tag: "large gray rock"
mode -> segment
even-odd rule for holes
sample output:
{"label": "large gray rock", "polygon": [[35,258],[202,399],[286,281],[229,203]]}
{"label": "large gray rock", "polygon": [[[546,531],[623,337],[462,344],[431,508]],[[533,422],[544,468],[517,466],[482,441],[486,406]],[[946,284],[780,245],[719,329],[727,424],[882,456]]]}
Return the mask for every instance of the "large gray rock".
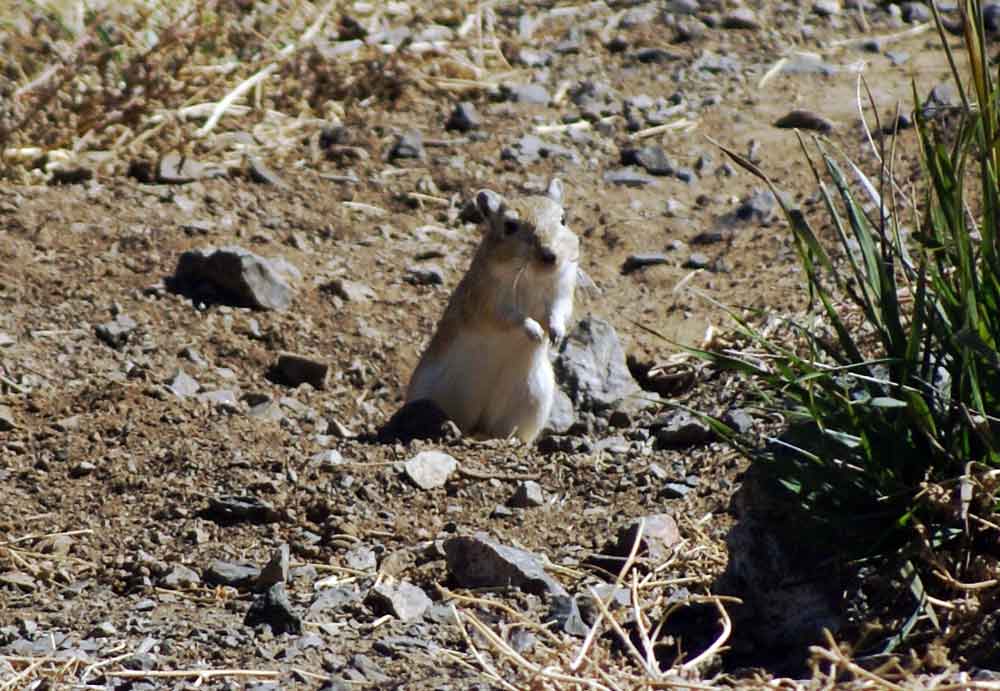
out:
{"label": "large gray rock", "polygon": [[172,289],[180,293],[200,296],[214,289],[220,298],[237,306],[262,309],[285,310],[290,306],[294,294],[289,280],[299,277],[297,270],[284,260],[264,258],[241,247],[230,246],[221,248],[206,248],[184,252],[179,259],[172,281]]}
{"label": "large gray rock", "polygon": [[605,413],[622,406],[632,409],[644,407],[647,402],[640,398],[641,388],[632,376],[627,366],[625,354],[614,328],[608,322],[591,317],[579,322],[575,328],[566,339],[560,352],[554,363],[557,379],[578,412],[584,411]]}
{"label": "large gray rock", "polygon": [[471,588],[486,588],[515,587],[534,594],[567,595],[565,588],[544,570],[544,562],[538,555],[496,542],[482,532],[471,536],[460,536],[449,539],[444,546],[449,571],[461,586]]}

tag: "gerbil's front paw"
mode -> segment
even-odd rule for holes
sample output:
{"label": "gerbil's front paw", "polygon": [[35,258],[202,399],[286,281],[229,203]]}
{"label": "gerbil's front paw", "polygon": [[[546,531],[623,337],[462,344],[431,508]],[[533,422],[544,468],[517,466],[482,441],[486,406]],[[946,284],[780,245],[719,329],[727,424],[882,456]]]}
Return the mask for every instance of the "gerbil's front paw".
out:
{"label": "gerbil's front paw", "polygon": [[535,320],[531,318],[527,318],[524,320],[523,327],[525,332],[530,339],[538,343],[543,343],[546,337],[545,332],[539,323]]}
{"label": "gerbil's front paw", "polygon": [[553,346],[558,346],[563,340],[565,336],[564,326],[554,323],[550,323],[547,330]]}

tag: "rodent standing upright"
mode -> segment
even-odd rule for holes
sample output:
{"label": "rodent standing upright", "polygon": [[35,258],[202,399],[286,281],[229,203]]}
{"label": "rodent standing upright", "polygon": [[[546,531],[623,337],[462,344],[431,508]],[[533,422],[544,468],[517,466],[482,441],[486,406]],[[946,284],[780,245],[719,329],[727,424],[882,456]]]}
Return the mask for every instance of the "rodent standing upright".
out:
{"label": "rodent standing upright", "polygon": [[432,339],[414,371],[407,392],[406,403],[428,398],[436,403],[466,435],[482,437],[506,437],[513,435],[530,444],[547,422],[555,394],[555,377],[549,357],[550,346],[563,340],[572,311],[579,261],[579,238],[565,225],[562,182],[553,178],[544,195],[507,200],[492,190],[480,190],[474,200],[484,218],[485,234],[464,277],[456,287]]}

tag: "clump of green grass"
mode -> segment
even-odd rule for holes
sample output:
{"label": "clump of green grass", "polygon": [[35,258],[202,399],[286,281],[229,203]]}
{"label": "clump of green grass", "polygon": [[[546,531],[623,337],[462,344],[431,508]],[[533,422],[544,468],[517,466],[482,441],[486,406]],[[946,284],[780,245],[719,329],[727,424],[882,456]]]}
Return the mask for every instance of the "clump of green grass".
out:
{"label": "clump of green grass", "polygon": [[997,544],[1000,533],[989,515],[997,509],[997,476],[1000,472],[1000,153],[1000,91],[989,69],[980,1],[968,0],[961,5],[968,75],[961,74],[938,20],[939,33],[962,99],[957,121],[940,127],[933,114],[916,107],[917,137],[922,174],[916,198],[907,203],[893,173],[898,138],[871,138],[881,165],[872,176],[824,139],[800,140],[844,259],[838,264],[800,211],[787,205],[762,170],[727,150],[738,164],[771,185],[791,227],[813,306],[810,324],[787,319],[779,338],[734,315],[751,347],[743,351],[699,352],[715,364],[751,375],[766,403],[789,420],[788,431],[763,450],[750,451],[800,511],[812,540],[833,539],[843,556],[885,565],[887,558],[898,559],[910,590],[925,600],[924,582],[929,574],[944,600],[959,589],[961,579],[985,581],[996,566],[995,557],[982,553],[982,544]]}

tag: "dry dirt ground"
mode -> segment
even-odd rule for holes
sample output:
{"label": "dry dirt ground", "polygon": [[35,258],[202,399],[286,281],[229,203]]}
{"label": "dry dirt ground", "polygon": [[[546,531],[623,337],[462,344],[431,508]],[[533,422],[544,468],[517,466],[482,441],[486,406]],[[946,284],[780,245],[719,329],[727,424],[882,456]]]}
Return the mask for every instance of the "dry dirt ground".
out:
{"label": "dry dirt ground", "polygon": [[[802,308],[801,277],[787,230],[776,214],[735,222],[731,215],[760,184],[730,165],[709,138],[754,158],[822,228],[815,191],[793,132],[772,125],[792,109],[808,109],[833,122],[827,138],[850,154],[870,162],[856,102],[857,70],[862,67],[884,118],[911,107],[910,79],[922,96],[947,77],[947,66],[933,31],[919,32],[881,7],[821,14],[809,3],[748,2],[753,25],[736,27],[740,6],[727,2],[496,5],[480,29],[462,30],[476,3],[428,7],[335,2],[313,45],[299,46],[246,102],[256,109],[225,115],[212,136],[194,138],[205,118],[165,120],[71,118],[61,95],[31,111],[48,87],[16,92],[44,72],[54,39],[79,47],[38,9],[14,8],[2,51],[28,70],[5,72],[4,148],[41,147],[27,159],[7,158],[0,188],[0,400],[13,426],[0,434],[0,688],[321,688],[501,688],[483,670],[496,663],[500,678],[520,688],[577,687],[503,659],[483,634],[454,625],[453,602],[473,612],[508,642],[519,632],[528,662],[565,665],[583,639],[532,630],[514,615],[543,622],[548,607],[538,596],[518,592],[480,593],[512,611],[448,598],[440,586],[454,591],[440,541],[477,531],[544,556],[570,592],[596,581],[584,561],[631,519],[666,512],[677,518],[683,541],[658,567],[665,598],[700,595],[725,566],[729,503],[744,463],[724,444],[656,450],[636,420],[622,430],[595,425],[572,450],[549,453],[511,443],[380,444],[364,440],[399,407],[407,379],[477,241],[478,229],[460,219],[462,205],[482,186],[513,195],[539,190],[555,174],[567,185],[568,224],[582,236],[583,266],[599,288],[580,299],[576,316],[594,315],[612,323],[637,369],[671,360],[677,348],[637,326],[692,344],[726,320],[713,301],[783,313]],[[289,310],[269,311],[200,303],[164,288],[183,250],[226,245],[285,259],[301,272]],[[254,593],[207,583],[203,574],[215,560],[265,565],[282,543],[290,547],[289,599],[304,620],[303,634],[279,634],[243,623]],[[284,27],[244,27],[240,48],[224,57],[266,66],[285,42],[305,34],[320,5],[273,6],[293,17]],[[599,638],[583,671],[606,687],[643,687],[643,673],[611,633]],[[605,174],[622,168],[622,149],[658,145],[692,177],[652,176],[641,186],[614,185]],[[402,476],[397,463],[428,447],[451,453],[464,471],[439,489],[420,490]],[[435,602],[426,614],[404,623],[366,596],[378,579],[415,583]],[[740,389],[729,380],[695,367],[696,381],[681,400],[713,415],[743,401]],[[200,163],[235,164],[221,177],[176,184],[149,178],[148,168],[173,149]],[[330,364],[325,390],[274,383],[268,370],[285,350]],[[197,82],[197,93],[171,107],[219,100],[252,70],[212,73],[181,65],[172,78]],[[219,522],[205,512],[213,498],[256,497],[275,509],[266,521]],[[196,379],[201,391],[231,390],[235,401],[218,405],[166,389],[179,369]],[[497,512],[523,477],[537,478],[546,499],[540,507]],[[645,94],[668,113],[630,132],[622,103]],[[417,35],[435,23],[444,25],[440,45],[419,53],[420,37],[388,53],[396,29]],[[137,323],[124,344],[111,348],[94,330],[122,313]],[[534,161],[501,154],[530,133],[558,147]],[[482,122],[469,133],[445,129],[450,112],[462,100],[474,103]],[[548,90],[548,104],[521,103],[494,87],[534,83]],[[251,176],[235,142],[241,141],[281,179],[270,185]],[[424,137],[421,158],[392,158],[398,136],[416,130]],[[234,28],[258,7],[234,2],[211,5]],[[45,151],[74,149],[68,175],[53,174]],[[443,285],[413,283],[411,268],[439,267]],[[628,256],[659,252],[660,264],[624,273]],[[336,55],[358,25],[372,45]],[[671,648],[687,660],[705,647],[678,637]],[[329,587],[343,596],[327,609],[308,607]],[[817,74],[795,51],[816,53],[827,69]],[[214,677],[168,675],[191,669],[236,671]],[[347,300],[334,286],[345,279],[363,286]],[[695,14],[664,16],[673,4],[695,6]],[[663,488],[680,479],[691,487],[682,497]],[[694,252],[707,254],[707,270],[688,266]],[[784,56],[807,67],[771,71]],[[547,54],[548,65],[532,65],[527,48]],[[325,449],[340,452],[340,464],[316,460]],[[123,25],[113,43],[142,37]],[[156,125],[161,129],[142,143],[128,139]],[[707,245],[692,244],[698,234],[719,230]],[[707,680],[722,670],[719,661],[701,669]],[[54,90],[82,89],[69,75]],[[865,51],[863,38],[892,37]],[[529,15],[539,21],[529,38],[523,30]],[[329,86],[347,72],[353,85]]]}

